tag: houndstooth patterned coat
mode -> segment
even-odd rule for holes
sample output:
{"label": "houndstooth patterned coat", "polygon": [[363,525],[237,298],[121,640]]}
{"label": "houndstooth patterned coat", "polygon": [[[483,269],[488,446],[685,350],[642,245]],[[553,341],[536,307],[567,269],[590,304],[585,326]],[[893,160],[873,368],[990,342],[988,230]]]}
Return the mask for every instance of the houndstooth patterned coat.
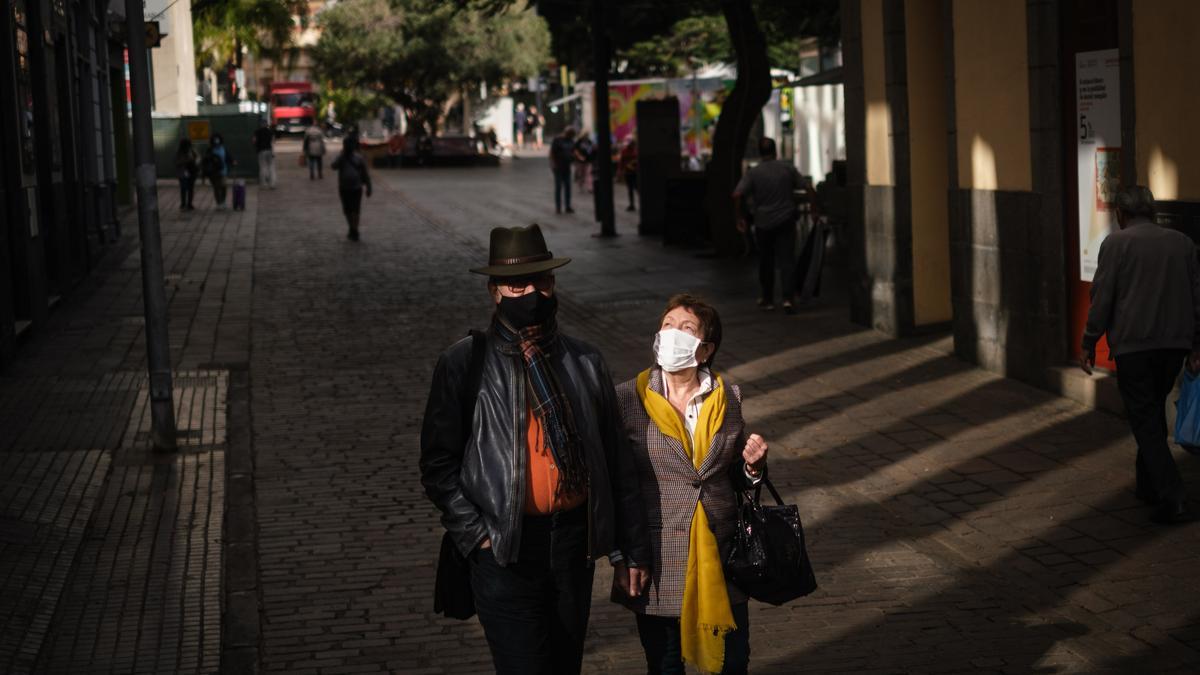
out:
{"label": "houndstooth patterned coat", "polygon": [[[653,554],[652,582],[640,598],[627,598],[614,591],[613,599],[638,612],[660,616],[680,616],[688,556],[691,523],[698,498],[701,502],[714,532],[723,561],[729,552],[737,521],[735,488],[740,489],[747,484],[741,452],[745,445],[740,388],[725,383],[727,401],[725,417],[699,472],[679,441],[662,434],[644,409],[637,392],[636,378],[617,386],[617,395],[625,428],[638,469]],[[649,388],[661,394],[663,389],[661,368],[653,368]],[[727,580],[731,604],[746,602],[748,597]]]}

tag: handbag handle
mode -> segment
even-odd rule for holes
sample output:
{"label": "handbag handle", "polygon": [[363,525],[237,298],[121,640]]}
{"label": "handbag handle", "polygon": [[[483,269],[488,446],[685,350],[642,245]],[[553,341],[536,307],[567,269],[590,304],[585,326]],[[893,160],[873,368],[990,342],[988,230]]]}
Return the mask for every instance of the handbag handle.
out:
{"label": "handbag handle", "polygon": [[771,482],[769,478],[765,477],[754,487],[752,497],[749,490],[745,490],[738,493],[743,495],[756,506],[761,505],[761,488],[765,485],[771,495],[775,500],[778,505],[783,506],[785,503],[776,489]]}
{"label": "handbag handle", "polygon": [[777,505],[783,506],[785,503],[769,479],[765,477],[760,483],[760,487],[765,484],[770,493],[776,501]]}

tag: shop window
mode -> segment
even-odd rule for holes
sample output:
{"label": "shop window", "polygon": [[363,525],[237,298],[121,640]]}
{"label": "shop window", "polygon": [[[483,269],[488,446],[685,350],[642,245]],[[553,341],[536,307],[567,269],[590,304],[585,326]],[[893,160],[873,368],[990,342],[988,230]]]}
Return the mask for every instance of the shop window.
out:
{"label": "shop window", "polygon": [[23,174],[30,175],[35,174],[34,121],[35,117],[34,112],[30,58],[30,47],[27,28],[26,0],[16,0],[13,7],[15,42],[17,49],[17,86],[21,166]]}

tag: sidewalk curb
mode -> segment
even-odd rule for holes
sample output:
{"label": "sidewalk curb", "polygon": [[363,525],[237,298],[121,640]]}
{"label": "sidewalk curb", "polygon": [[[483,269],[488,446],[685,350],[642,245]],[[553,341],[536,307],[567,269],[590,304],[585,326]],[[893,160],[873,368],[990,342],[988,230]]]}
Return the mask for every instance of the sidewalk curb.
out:
{"label": "sidewalk curb", "polygon": [[[261,621],[261,593],[258,564],[258,529],[254,473],[253,427],[249,365],[250,336],[247,329],[243,348],[247,358],[243,361],[221,364],[229,373],[228,410],[227,414],[228,444],[226,460],[226,490],[222,587],[222,625],[220,672],[238,675],[253,675],[261,671],[262,626]],[[252,216],[251,226],[256,228],[258,193],[247,190],[247,214]],[[253,247],[250,267],[251,285],[253,277]]]}

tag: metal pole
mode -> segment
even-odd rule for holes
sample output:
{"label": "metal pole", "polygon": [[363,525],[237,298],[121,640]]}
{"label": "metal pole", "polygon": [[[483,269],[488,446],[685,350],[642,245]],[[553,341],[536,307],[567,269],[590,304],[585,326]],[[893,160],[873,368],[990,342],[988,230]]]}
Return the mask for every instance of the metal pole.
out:
{"label": "metal pole", "polygon": [[595,87],[595,124],[598,143],[595,191],[595,217],[601,224],[600,237],[617,237],[613,205],[612,150],[609,102],[609,74],[611,51],[607,30],[607,22],[604,12],[605,0],[593,0],[593,28]]}
{"label": "metal pole", "polygon": [[151,403],[152,443],[155,450],[173,450],[177,448],[167,323],[167,308],[162,257],[150,108],[150,90],[143,10],[143,0],[125,0],[126,12],[127,43],[129,54],[133,139],[141,255],[145,325]]}

